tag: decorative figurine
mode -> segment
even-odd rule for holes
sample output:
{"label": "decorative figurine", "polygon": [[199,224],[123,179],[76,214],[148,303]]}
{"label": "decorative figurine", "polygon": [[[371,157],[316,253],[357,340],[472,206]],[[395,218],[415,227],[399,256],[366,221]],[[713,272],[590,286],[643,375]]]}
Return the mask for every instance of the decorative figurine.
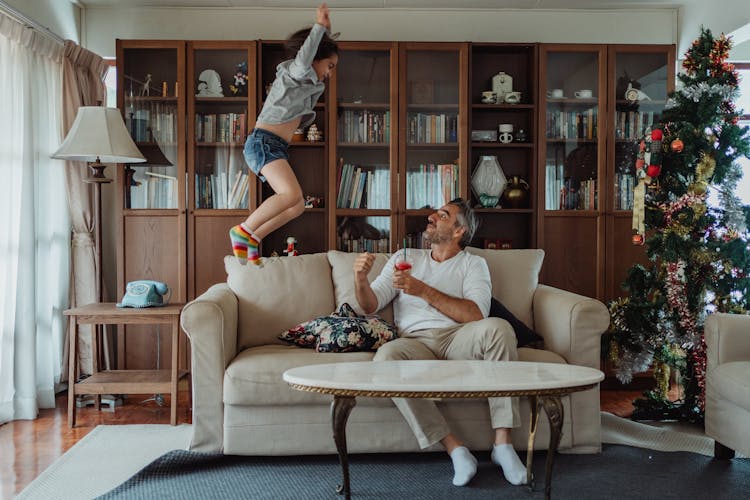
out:
{"label": "decorative figurine", "polygon": [[309,128],[307,132],[307,140],[311,142],[314,142],[322,140],[322,132],[319,131],[316,125],[317,124],[312,124]]}
{"label": "decorative figurine", "polygon": [[220,76],[215,70],[210,69],[206,69],[199,74],[198,81],[199,82],[197,87],[198,92],[195,96],[204,97],[224,97]]}
{"label": "decorative figurine", "polygon": [[146,78],[142,86],[140,94],[142,96],[149,96],[150,94],[150,87],[152,79],[152,75],[150,73],[146,75]]}
{"label": "decorative figurine", "polygon": [[247,82],[248,78],[247,71],[247,66],[246,62],[242,62],[236,66],[237,70],[233,77],[235,82],[229,86],[230,90],[234,96],[243,96],[247,95]]}
{"label": "decorative figurine", "polygon": [[289,236],[286,240],[287,244],[287,248],[283,251],[288,255],[286,256],[298,256],[299,254],[294,245],[298,242],[297,241],[293,236]]}

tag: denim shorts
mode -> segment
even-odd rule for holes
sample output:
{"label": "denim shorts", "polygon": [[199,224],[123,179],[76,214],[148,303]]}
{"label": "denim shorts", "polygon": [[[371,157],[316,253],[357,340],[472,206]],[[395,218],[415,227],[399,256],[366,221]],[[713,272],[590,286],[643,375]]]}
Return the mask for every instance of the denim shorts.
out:
{"label": "denim shorts", "polygon": [[266,178],[259,173],[265,165],[275,160],[282,159],[288,160],[288,143],[277,135],[264,129],[255,128],[247,138],[244,148],[244,157],[247,164],[251,171],[255,173],[263,182],[266,182]]}

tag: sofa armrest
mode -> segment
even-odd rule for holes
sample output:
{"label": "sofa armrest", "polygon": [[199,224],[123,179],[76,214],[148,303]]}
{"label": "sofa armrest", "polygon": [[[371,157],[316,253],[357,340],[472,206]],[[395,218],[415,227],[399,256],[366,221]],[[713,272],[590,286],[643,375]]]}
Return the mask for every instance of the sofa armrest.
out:
{"label": "sofa armrest", "polygon": [[750,316],[741,314],[714,313],[707,317],[705,323],[705,338],[707,349],[707,370],[721,364],[734,361],[750,361]]}
{"label": "sofa armrest", "polygon": [[213,286],[200,296],[184,307],[181,316],[181,326],[190,339],[193,416],[193,435],[190,446],[191,450],[207,452],[220,452],[223,446],[223,380],[226,366],[237,355],[237,330],[238,300],[226,283],[220,283]]}
{"label": "sofa armrest", "polygon": [[549,286],[540,284],[535,291],[533,298],[534,329],[544,338],[545,348],[563,356],[569,364],[572,364],[600,369],[601,336],[610,324],[610,315],[605,305],[598,300]]}

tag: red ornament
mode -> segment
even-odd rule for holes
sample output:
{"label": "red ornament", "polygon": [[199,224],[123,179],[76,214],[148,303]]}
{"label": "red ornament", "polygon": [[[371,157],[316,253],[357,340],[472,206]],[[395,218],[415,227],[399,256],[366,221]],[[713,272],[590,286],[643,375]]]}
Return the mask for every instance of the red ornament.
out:
{"label": "red ornament", "polygon": [[641,246],[644,245],[645,241],[644,236],[640,234],[637,233],[632,236],[632,241],[633,245]]}
{"label": "red ornament", "polygon": [[671,142],[671,147],[672,151],[678,153],[682,152],[684,145],[683,141],[682,141],[678,138]]}
{"label": "red ornament", "polygon": [[641,170],[645,165],[645,160],[641,158],[637,158],[635,166],[637,170]]}
{"label": "red ornament", "polygon": [[661,129],[656,129],[652,130],[651,135],[652,140],[657,141],[661,141],[663,138],[663,133]]}
{"label": "red ornament", "polygon": [[649,177],[654,178],[660,175],[661,170],[661,166],[652,164],[647,167],[647,169],[646,173]]}

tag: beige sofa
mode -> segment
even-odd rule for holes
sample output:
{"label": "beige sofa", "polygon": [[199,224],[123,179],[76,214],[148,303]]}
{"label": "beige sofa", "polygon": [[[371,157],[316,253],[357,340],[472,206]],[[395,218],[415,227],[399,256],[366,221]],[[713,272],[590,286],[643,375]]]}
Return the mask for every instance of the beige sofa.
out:
{"label": "beige sofa", "polygon": [[[270,260],[260,269],[239,264],[232,256],[225,258],[228,282],[215,285],[185,307],[180,321],[191,342],[193,402],[192,450],[244,455],[294,455],[335,453],[330,417],[330,396],[293,390],[282,380],[282,373],[289,368],[310,364],[371,360],[372,352],[324,353],[285,344],[276,337],[283,331],[310,318],[331,314],[343,301],[359,309],[354,296],[352,267],[355,254],[335,251]],[[598,368],[600,363],[600,336],[610,323],[607,308],[599,301],[537,283],[544,253],[540,250],[490,250],[468,249],[485,257],[491,272],[494,296],[518,317],[544,337],[546,350],[519,348],[519,360],[568,363]],[[348,448],[351,453],[418,451],[420,446],[390,399],[360,398],[347,423]],[[599,388],[571,395],[563,400],[565,416],[560,451],[596,454],[601,448]],[[473,449],[490,449],[492,438],[487,401],[466,399],[438,403],[454,431]],[[512,432],[516,449],[525,449],[529,422],[529,405],[521,401],[522,426]],[[545,415],[540,417],[536,449],[546,449],[549,432]],[[374,279],[389,256],[379,253],[369,279]],[[387,319],[393,319],[390,305],[381,315]]]}
{"label": "beige sofa", "polygon": [[705,433],[715,440],[715,457],[720,458],[732,458],[735,450],[750,458],[750,316],[746,315],[716,313],[707,317],[705,325],[705,337],[707,348],[706,395],[705,416]]}

